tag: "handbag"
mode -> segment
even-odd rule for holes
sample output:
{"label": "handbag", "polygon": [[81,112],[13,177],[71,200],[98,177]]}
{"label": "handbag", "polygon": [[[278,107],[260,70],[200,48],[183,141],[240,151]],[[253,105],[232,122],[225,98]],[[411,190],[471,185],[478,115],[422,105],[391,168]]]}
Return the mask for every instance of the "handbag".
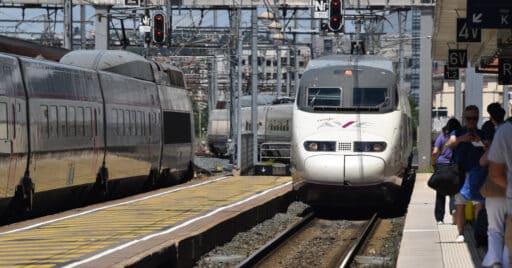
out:
{"label": "handbag", "polygon": [[450,164],[439,166],[429,179],[427,183],[428,186],[433,189],[444,195],[453,195],[459,192],[464,183],[464,173],[460,166],[456,163],[450,163]]}

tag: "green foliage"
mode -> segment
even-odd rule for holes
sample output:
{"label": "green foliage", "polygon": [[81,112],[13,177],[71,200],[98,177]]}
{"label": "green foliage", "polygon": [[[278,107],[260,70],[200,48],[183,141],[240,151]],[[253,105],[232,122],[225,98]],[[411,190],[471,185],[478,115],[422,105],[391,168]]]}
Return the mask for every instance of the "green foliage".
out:
{"label": "green foliage", "polygon": [[[201,109],[201,113],[199,117],[199,115],[200,110],[198,105],[194,104],[193,104],[194,124],[195,133],[195,137],[201,137],[201,133],[200,132],[201,130],[200,125],[206,131],[208,127],[208,115],[209,117],[208,109]],[[203,138],[206,138],[206,133],[203,133]],[[199,124],[199,118],[201,119],[201,124]]]}

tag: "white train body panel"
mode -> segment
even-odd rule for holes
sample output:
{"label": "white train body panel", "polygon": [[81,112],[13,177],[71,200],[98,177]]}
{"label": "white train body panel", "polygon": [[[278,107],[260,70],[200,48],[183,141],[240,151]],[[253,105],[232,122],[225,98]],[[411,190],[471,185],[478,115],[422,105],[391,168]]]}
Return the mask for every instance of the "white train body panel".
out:
{"label": "white train body panel", "polygon": [[311,61],[301,79],[301,83],[293,110],[293,117],[291,159],[291,170],[295,189],[303,200],[313,204],[346,205],[355,198],[372,199],[377,203],[384,199],[391,200],[391,194],[400,192],[409,171],[412,151],[411,117],[407,94],[397,89],[396,76],[391,62],[384,59],[370,56],[332,56]]}
{"label": "white train body panel", "polygon": [[[336,114],[327,114],[317,115],[303,112],[299,110],[294,110],[293,139],[294,167],[299,176],[314,182],[351,185],[372,184],[379,183],[387,178],[400,172],[406,164],[400,145],[401,115],[401,111],[395,111],[390,113],[378,115]],[[389,146],[383,153],[356,153],[351,149],[354,141],[385,141]],[[316,141],[336,141],[336,152],[307,152],[302,143],[309,140]]]}

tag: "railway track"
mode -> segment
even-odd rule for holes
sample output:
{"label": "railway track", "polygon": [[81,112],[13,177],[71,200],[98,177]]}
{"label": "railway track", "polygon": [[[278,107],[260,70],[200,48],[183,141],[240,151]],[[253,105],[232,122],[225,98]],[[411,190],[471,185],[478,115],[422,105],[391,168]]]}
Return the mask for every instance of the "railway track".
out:
{"label": "railway track", "polygon": [[301,220],[284,231],[275,238],[266,244],[238,265],[237,267],[292,267],[296,265],[302,265],[324,267],[348,267],[353,262],[356,255],[360,252],[361,248],[369,238],[378,220],[376,213],[368,221],[327,220],[316,218],[314,214],[310,213]]}

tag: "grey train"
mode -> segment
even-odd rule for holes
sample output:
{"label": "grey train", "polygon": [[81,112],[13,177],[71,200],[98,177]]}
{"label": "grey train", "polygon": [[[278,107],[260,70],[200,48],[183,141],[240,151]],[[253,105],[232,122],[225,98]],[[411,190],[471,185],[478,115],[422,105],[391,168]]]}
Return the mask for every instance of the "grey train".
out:
{"label": "grey train", "polygon": [[[292,113],[292,104],[276,104],[274,105],[262,105],[258,106],[258,144],[275,142],[290,143],[291,139]],[[215,109],[210,112],[208,130],[208,144],[212,153],[221,156],[225,155],[227,151],[226,145],[229,138],[229,109]],[[242,107],[242,131],[247,133],[252,131],[251,116],[251,107]]]}
{"label": "grey train", "polygon": [[356,206],[364,204],[371,206],[378,206],[403,201],[402,197],[410,197],[411,184],[414,180],[415,176],[411,168],[412,150],[411,113],[407,93],[398,89],[395,68],[391,61],[375,56],[350,55],[324,57],[310,61],[302,77],[293,110],[293,120],[291,169],[294,187],[300,199],[314,206]]}
{"label": "grey train", "polygon": [[182,72],[177,68],[147,60],[140,56],[122,51],[96,51],[73,51],[64,56],[59,63],[5,54],[0,54],[0,69],[2,80],[0,84],[0,216],[29,211],[36,204],[44,202],[45,193],[73,189],[88,189],[86,195],[99,194],[104,196],[109,193],[108,185],[130,178],[142,182],[141,186],[190,179],[193,173],[191,163],[193,152],[193,121],[192,106],[186,92]]}

